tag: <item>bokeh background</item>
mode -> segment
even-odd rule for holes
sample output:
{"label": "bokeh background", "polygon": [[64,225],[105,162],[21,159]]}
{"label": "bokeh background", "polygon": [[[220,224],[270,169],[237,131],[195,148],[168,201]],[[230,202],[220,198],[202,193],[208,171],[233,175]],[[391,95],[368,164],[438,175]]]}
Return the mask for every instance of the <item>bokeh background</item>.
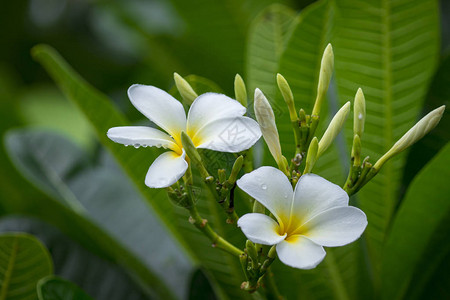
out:
{"label": "bokeh background", "polygon": [[[111,98],[116,106],[133,122],[142,121],[142,117],[130,104],[126,95],[127,88],[134,83],[151,84],[166,90],[173,89],[173,72],[183,75],[195,74],[213,80],[227,95],[233,95],[233,82],[236,72],[246,76],[247,43],[249,30],[254,19],[267,5],[277,2],[299,11],[315,1],[272,1],[268,0],[220,1],[220,5],[211,5],[215,1],[143,0],[111,1],[91,0],[19,0],[2,2],[0,14],[0,131],[2,138],[7,139],[9,131],[26,128],[33,131],[15,131],[22,138],[12,142],[29,144],[16,145],[18,153],[25,148],[35,153],[38,160],[59,165],[70,190],[81,200],[94,222],[119,240],[167,281],[178,297],[196,299],[195,291],[201,290],[211,297],[211,288],[201,272],[193,273],[195,269],[192,263],[177,247],[177,242],[173,240],[159,221],[98,142],[92,129],[82,114],[62,93],[41,65],[32,59],[30,51],[33,46],[43,43],[53,46],[85,80]],[[148,299],[152,294],[134,281],[113,255],[105,254],[102,248],[68,227],[54,226],[62,223],[52,217],[46,217],[45,209],[39,204],[48,201],[49,194],[62,192],[38,184],[40,179],[27,172],[24,162],[37,163],[27,157],[12,162],[3,144],[0,150],[0,231],[24,231],[37,235],[48,247],[53,257],[56,273],[76,283],[97,299]],[[450,103],[450,1],[440,0],[440,62],[422,111],[422,115],[440,105]],[[414,175],[449,141],[450,119],[447,111],[439,127],[410,151],[407,165],[402,177],[401,193],[405,192]],[[56,147],[41,157],[37,145],[46,142],[48,130],[64,139],[61,144],[49,142],[49,147]],[[136,228],[149,238],[141,241],[138,234],[131,234],[131,228]],[[114,224],[128,218],[130,222],[121,227]],[[449,293],[442,284],[438,289],[450,298]],[[95,182],[104,188],[90,188],[89,182]],[[44,164],[38,167],[43,174],[48,174]],[[441,270],[441,276],[450,276],[449,272]],[[76,171],[83,166],[83,176]],[[443,245],[449,245],[448,234]]]}

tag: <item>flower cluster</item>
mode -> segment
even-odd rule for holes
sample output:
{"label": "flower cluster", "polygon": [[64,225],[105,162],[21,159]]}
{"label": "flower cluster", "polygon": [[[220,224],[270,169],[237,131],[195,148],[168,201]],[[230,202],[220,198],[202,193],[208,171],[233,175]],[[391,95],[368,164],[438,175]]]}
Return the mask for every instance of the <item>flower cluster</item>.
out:
{"label": "flower cluster", "polygon": [[[301,269],[315,268],[326,256],[324,248],[342,246],[357,240],[363,233],[368,223],[366,216],[363,211],[349,205],[349,196],[357,192],[375,176],[386,161],[414,143],[437,125],[445,108],[437,108],[421,120],[409,131],[383,156],[373,166],[367,159],[361,160],[361,141],[364,129],[365,115],[365,99],[361,88],[356,92],[354,110],[354,128],[349,175],[342,188],[317,175],[311,173],[316,162],[335,140],[350,112],[350,102],[345,103],[332,119],[321,138],[316,137],[320,111],[326,94],[333,70],[333,49],[329,44],[324,51],[319,77],[317,95],[312,113],[308,115],[303,109],[296,110],[293,94],[286,79],[281,75],[277,74],[277,84],[289,110],[289,116],[294,133],[295,155],[289,162],[283,154],[273,111],[269,101],[260,89],[255,89],[254,106],[256,121],[246,116],[247,94],[244,82],[238,74],[235,80],[236,100],[219,93],[206,93],[199,96],[184,78],[175,73],[175,82],[185,105],[190,107],[186,117],[183,104],[166,92],[154,86],[134,85],[129,88],[128,94],[132,104],[159,128],[140,126],[125,126],[111,128],[106,135],[113,141],[124,145],[161,147],[171,150],[162,154],[151,164],[144,182],[149,188],[167,188],[168,196],[178,205],[188,209],[191,222],[212,241],[214,246],[239,257],[247,280],[241,286],[250,292],[255,291],[276,256],[286,265]],[[225,211],[229,225],[237,223],[248,240],[244,252],[217,234],[197,210],[192,167],[197,168],[210,193]],[[239,153],[230,172],[224,169],[217,169],[217,177],[212,176],[205,166],[198,148],[203,148],[220,152]],[[278,167],[261,166],[254,171],[251,148],[262,135]],[[234,209],[236,185],[249,196],[244,200],[253,205],[253,211],[239,217]],[[238,179],[243,168],[245,174]]]}

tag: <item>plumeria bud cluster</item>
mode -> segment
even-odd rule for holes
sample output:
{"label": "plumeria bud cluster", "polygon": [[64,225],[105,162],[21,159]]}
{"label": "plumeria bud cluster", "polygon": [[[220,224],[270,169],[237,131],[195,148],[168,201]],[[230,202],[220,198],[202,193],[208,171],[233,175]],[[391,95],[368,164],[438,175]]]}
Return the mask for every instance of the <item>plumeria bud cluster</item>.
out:
{"label": "plumeria bud cluster", "polygon": [[362,90],[358,89],[355,97],[354,120],[354,133],[352,150],[351,155],[351,164],[347,180],[344,185],[344,189],[351,195],[357,192],[375,176],[380,170],[383,165],[391,158],[412,145],[433,129],[439,122],[445,109],[444,105],[432,111],[424,117],[418,122],[393,145],[391,149],[387,152],[373,165],[369,161],[367,156],[361,164],[362,143],[361,138],[364,130],[365,112],[365,99]]}
{"label": "plumeria bud cluster", "polygon": [[256,244],[255,244],[250,240],[246,240],[246,246],[244,252],[240,257],[241,266],[242,266],[246,280],[246,281],[241,284],[241,288],[251,293],[255,291],[261,285],[261,281],[266,274],[267,270],[276,258],[276,251],[274,246],[269,249],[267,253],[263,253],[263,248],[259,247],[259,251]]}

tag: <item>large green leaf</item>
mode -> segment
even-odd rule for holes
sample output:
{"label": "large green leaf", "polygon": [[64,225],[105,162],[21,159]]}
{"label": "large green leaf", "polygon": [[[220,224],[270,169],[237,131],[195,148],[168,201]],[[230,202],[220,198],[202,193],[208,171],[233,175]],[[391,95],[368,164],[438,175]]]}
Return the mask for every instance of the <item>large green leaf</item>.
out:
{"label": "large green leaf", "polygon": [[[249,30],[246,68],[246,80],[250,97],[252,100],[255,88],[259,88],[264,92],[268,99],[274,99],[277,94],[276,81],[276,76],[279,66],[279,60],[284,51],[293,28],[298,20],[295,17],[295,12],[288,7],[276,4],[268,7],[259,14],[254,20]],[[275,106],[274,111],[277,115],[280,111]]]}
{"label": "large green leaf", "polygon": [[[77,74],[72,69],[53,49],[47,46],[36,46],[33,50],[33,55],[47,70],[63,91],[81,110],[94,128],[100,141],[113,155],[155,211],[157,215],[183,247],[188,250],[192,258],[202,263],[207,270],[211,272],[212,282],[218,284],[222,291],[223,295],[229,295],[233,297],[245,297],[245,293],[239,288],[242,277],[238,259],[218,250],[211,249],[209,240],[204,236],[193,226],[187,222],[188,216],[186,211],[172,205],[164,191],[160,189],[149,189],[144,184],[145,174],[152,159],[157,151],[148,148],[139,150],[127,148],[112,142],[106,137],[106,133],[109,128],[128,124],[123,117],[112,105],[108,98],[90,86]],[[217,226],[216,230],[222,236],[234,238],[239,238],[243,234],[237,234],[237,229],[231,225],[221,226],[226,218],[223,212],[218,210],[219,206],[211,201],[212,198],[206,196],[198,202],[199,209],[205,218],[212,224]]]}
{"label": "large green leaf", "polygon": [[39,300],[94,300],[88,295],[80,288],[75,284],[71,282],[55,276],[48,276],[38,281],[37,287],[37,291]]}
{"label": "large green leaf", "polygon": [[[60,136],[42,131],[19,130],[10,132],[6,137],[6,147],[13,161],[32,182],[49,194],[51,198],[59,200],[68,209],[61,211],[60,205],[50,200],[38,202],[32,210],[25,212],[35,214],[40,218],[54,223],[63,229],[73,223],[73,230],[78,230],[82,242],[91,243],[104,256],[117,262],[138,279],[144,289],[155,292],[160,298],[173,298],[172,294],[163,281],[151,269],[158,269],[164,266],[163,262],[158,266],[152,265],[145,254],[139,253],[138,249],[151,251],[156,249],[147,245],[153,241],[145,240],[140,236],[136,235],[146,231],[151,228],[163,235],[167,233],[154,220],[153,216],[147,212],[145,207],[135,193],[133,188],[126,184],[127,182],[118,172],[116,176],[95,176],[95,174],[110,174],[109,169],[95,173],[90,169],[80,172],[84,168],[88,167],[85,153]],[[127,211],[133,222],[122,222],[122,217],[112,214],[116,208],[123,208],[119,212]],[[61,222],[54,214],[69,215],[66,222]],[[99,184],[89,187],[86,182],[80,186],[79,181],[86,180]],[[167,255],[173,246],[168,249],[158,249]],[[27,205],[33,205],[32,201],[28,200]],[[159,261],[155,258],[152,262]],[[129,234],[134,231],[135,235]]]}
{"label": "large green leaf", "polygon": [[[415,178],[411,184],[395,218],[383,251],[382,278],[382,293],[383,299],[412,299],[421,295],[408,294],[409,289],[415,290],[416,294],[422,292],[423,285],[438,267],[444,257],[450,253],[450,244],[446,239],[450,230],[450,203],[449,199],[450,187],[448,180],[450,173],[450,144],[446,145],[439,153]],[[417,277],[412,285],[413,276]]]}
{"label": "large green leaf", "polygon": [[[111,163],[102,162],[94,167],[87,161],[88,154],[77,147],[62,136],[49,132],[37,130],[17,130],[9,133],[6,142],[10,155],[16,164],[31,181],[50,193],[50,195],[66,204],[77,214],[97,224],[99,228],[129,251],[128,256],[135,256],[140,260],[141,264],[153,270],[154,276],[163,278],[168,283],[176,282],[182,286],[186,286],[190,270],[190,264],[181,251],[142,200],[130,184],[126,177]],[[177,292],[180,297],[184,296],[185,288],[178,288]],[[164,284],[156,279],[152,279],[152,285]],[[159,243],[154,243],[155,239],[159,239]],[[149,257],[148,253],[155,253]]]}
{"label": "large green leaf", "polygon": [[[362,138],[363,154],[371,157],[372,162],[380,157],[413,125],[421,108],[428,85],[436,65],[439,46],[439,30],[438,3],[434,0],[403,0],[399,1],[379,0],[373,1],[336,0],[338,12],[336,24],[338,30],[335,41],[336,75],[339,99],[343,102],[353,98],[358,87],[362,88],[366,97],[367,116],[364,134]],[[369,224],[366,233],[368,240],[368,248],[375,273],[375,278],[378,283],[381,250],[385,237],[398,197],[401,175],[405,160],[402,154],[386,164],[378,175],[358,195],[361,201],[361,207],[367,215]],[[347,139],[349,144],[352,137],[350,121],[347,128]]]}
{"label": "large green leaf", "polygon": [[[38,238],[45,246],[51,254],[54,265],[54,274],[60,276],[75,283],[97,300],[121,300],[125,298],[128,300],[141,300],[148,299],[149,295],[143,291],[136,281],[129,277],[126,270],[113,262],[91,252],[84,246],[70,238],[55,227],[34,217],[28,217],[8,216],[0,218],[0,232],[24,232],[32,235]],[[98,286],[108,286],[109,288],[99,289]],[[92,244],[88,247],[92,248],[96,246]]]}
{"label": "large green leaf", "polygon": [[20,300],[33,299],[37,299],[36,290],[36,285],[39,279],[45,276],[52,274],[53,270],[53,266],[50,255],[41,242],[34,237],[28,234],[4,234],[0,236],[0,299],[16,299]]}

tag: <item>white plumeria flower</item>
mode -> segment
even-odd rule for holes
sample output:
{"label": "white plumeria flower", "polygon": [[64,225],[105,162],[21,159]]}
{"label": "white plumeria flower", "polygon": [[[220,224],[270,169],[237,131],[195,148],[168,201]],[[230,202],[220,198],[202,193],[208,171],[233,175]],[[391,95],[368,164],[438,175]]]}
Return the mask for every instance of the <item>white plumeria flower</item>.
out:
{"label": "white plumeria flower", "polygon": [[188,164],[181,141],[181,132],[186,132],[197,148],[204,148],[224,152],[238,152],[248,149],[260,138],[261,133],[257,122],[250,118],[242,116],[247,110],[239,102],[222,94],[208,93],[201,95],[192,103],[187,118],[182,104],[166,92],[156,87],[136,84],[131,86],[128,90],[128,95],[132,103],[139,111],[167,133],[151,127],[139,126],[131,126],[115,127],[108,130],[107,136],[115,142],[126,145],[141,146],[145,147],[150,146],[163,147],[171,150],[160,155],[150,167],[145,179],[145,184],[152,188],[161,188],[170,186],[179,180],[187,170]]}
{"label": "white plumeria flower", "polygon": [[342,246],[352,242],[359,238],[367,226],[367,217],[360,209],[348,205],[348,195],[343,189],[319,176],[312,174],[306,174],[300,177],[294,191],[287,177],[278,169],[271,167],[262,167],[245,175],[236,182],[239,187],[262,204],[273,214],[277,221],[264,214],[256,213],[250,213],[243,216],[238,220],[238,224],[248,239],[255,243],[267,245],[275,245],[278,256],[283,263],[294,268],[311,269],[317,266],[324,258],[326,254],[322,246],[331,247]]}

